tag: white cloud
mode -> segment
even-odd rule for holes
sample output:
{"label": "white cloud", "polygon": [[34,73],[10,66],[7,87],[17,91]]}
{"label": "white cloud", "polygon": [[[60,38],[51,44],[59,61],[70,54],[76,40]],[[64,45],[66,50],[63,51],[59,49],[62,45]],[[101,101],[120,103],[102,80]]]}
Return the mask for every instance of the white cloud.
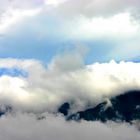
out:
{"label": "white cloud", "polygon": [[[90,102],[93,106],[105,96],[109,97],[133,89],[140,89],[140,73],[139,75],[140,68],[140,64],[131,62],[122,62],[118,64],[112,61],[108,63],[98,64],[84,65],[82,58],[79,54],[71,54],[63,57],[57,57],[49,64],[47,70],[39,61],[33,60],[0,59],[0,67],[18,67],[28,72],[29,76],[28,78],[18,77],[14,78],[9,76],[4,76],[0,77],[0,101],[7,104],[8,103],[12,105],[16,108],[21,108],[25,110],[30,110],[41,111],[47,109],[55,110],[58,105],[67,100],[69,101],[74,100],[77,107],[73,108],[73,110],[79,110],[85,107],[86,102]],[[112,4],[111,0],[101,1],[92,0],[60,1],[50,0],[45,2],[47,6],[51,5],[52,10],[50,10],[48,14],[56,15],[62,18],[63,26],[64,30],[59,31],[64,31],[64,35],[80,39],[91,39],[108,37],[109,38],[114,37],[126,39],[138,37],[139,35],[139,23],[131,19],[132,9],[135,11],[135,6],[138,15],[139,1],[136,0],[132,1],[118,1],[114,0]],[[13,5],[17,8],[13,9],[13,6],[4,6],[6,7],[2,13],[0,28],[0,33],[4,33],[13,25],[17,26],[17,22],[22,21],[24,18],[37,15],[42,10],[46,10],[42,1],[40,2],[41,6],[38,6],[38,0],[34,6],[33,1],[22,3],[18,0]],[[126,51],[126,48],[130,48],[129,55],[133,46],[130,42],[129,47],[125,47],[124,52]],[[139,52],[139,47],[138,45],[136,51]],[[64,15],[68,18],[63,18]]]}
{"label": "white cloud", "polygon": [[0,25],[0,32],[1,34],[5,33],[8,29],[12,27],[12,25],[16,25],[17,27],[17,23],[18,23],[24,19],[28,17],[31,17],[36,15],[40,12],[40,8],[36,9],[23,10],[15,9],[17,10],[11,9],[9,9],[0,16],[2,16],[0,20],[1,20]]}
{"label": "white cloud", "polygon": [[[72,111],[76,111],[85,108],[86,104],[89,103],[93,106],[102,100],[115,95],[123,93],[129,90],[140,90],[140,63],[127,62],[123,62],[117,63],[114,61],[107,63],[97,63],[89,65],[84,65],[81,58],[79,54],[69,54],[62,57],[57,57],[48,65],[47,69],[39,62],[34,60],[30,60],[0,59],[0,67],[18,67],[28,72],[28,78],[19,77],[15,78],[8,76],[4,76],[0,77],[0,101],[3,103],[8,103],[12,105],[17,109],[20,109],[34,111],[41,111],[45,110],[49,111],[53,111],[65,101],[72,101],[76,104],[72,107]],[[16,82],[18,84],[12,84]]]}
{"label": "white cloud", "polygon": [[0,139],[5,140],[40,140],[74,140],[72,139],[79,140],[83,140],[87,139],[90,140],[94,139],[103,140],[101,139],[108,140],[134,140],[139,140],[140,138],[140,134],[138,130],[133,126],[125,123],[119,124],[108,122],[108,124],[106,124],[99,122],[89,122],[83,121],[78,123],[76,122],[66,122],[62,117],[58,116],[52,116],[48,114],[46,114],[46,119],[40,120],[35,120],[36,116],[35,116],[31,114],[26,114],[18,113],[13,115],[3,116],[0,120]]}
{"label": "white cloud", "polygon": [[[2,2],[1,1],[2,5],[5,5],[6,9],[3,13],[1,19],[0,28],[0,32],[2,33],[9,29],[13,25],[17,25],[17,21],[23,21],[27,17],[32,15],[36,16],[38,12],[40,13],[39,17],[42,16],[42,12],[46,14],[52,18],[55,16],[61,20],[62,28],[56,27],[55,31],[70,39],[78,39],[82,40],[102,38],[113,38],[111,37],[121,38],[121,39],[139,36],[139,22],[137,22],[131,17],[138,17],[139,12],[139,0],[129,1],[124,0],[124,1],[113,0],[115,1],[107,0],[86,0],[88,1],[82,0],[73,1],[67,0],[34,0],[22,2],[19,0],[12,1],[10,6],[7,5],[8,1]],[[46,25],[44,31],[40,31],[42,33],[47,30]],[[32,24],[34,24],[35,20]]]}
{"label": "white cloud", "polygon": [[[60,18],[61,19],[63,19],[62,23],[63,25],[61,29],[57,28],[56,30],[64,34],[63,36],[67,38],[74,39],[84,40],[107,39],[112,39],[112,38],[118,41],[120,39],[122,40],[127,38],[134,38],[138,36],[139,36],[140,32],[139,16],[140,10],[138,5],[140,4],[138,0],[131,1],[125,0],[124,1],[118,0],[87,0],[79,0],[75,1],[67,0],[66,1],[62,3],[58,6],[49,11],[51,14],[49,15],[54,15]],[[52,3],[53,1],[50,0]]]}
{"label": "white cloud", "polygon": [[[131,20],[130,13],[121,13],[107,18],[99,17],[90,18],[90,19],[83,16],[79,17],[79,18],[72,21],[73,22],[69,21],[64,27],[64,31],[65,29],[67,36],[69,36],[74,39],[90,40],[92,39],[96,40],[97,39],[106,39],[104,38],[113,39],[122,39],[133,38],[139,35],[140,33],[140,28],[139,23],[136,22]],[[66,30],[65,28],[69,29],[70,30]]]}

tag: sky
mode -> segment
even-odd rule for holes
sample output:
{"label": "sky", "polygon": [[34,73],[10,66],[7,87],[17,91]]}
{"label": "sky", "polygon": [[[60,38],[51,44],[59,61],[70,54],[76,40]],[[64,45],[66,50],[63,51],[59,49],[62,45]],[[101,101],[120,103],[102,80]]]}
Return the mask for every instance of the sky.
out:
{"label": "sky", "polygon": [[[132,90],[140,90],[140,5],[140,0],[50,0],[0,0],[0,111],[5,111],[7,106],[12,107],[12,111],[7,113],[0,118],[0,139],[9,140],[46,140],[46,138],[49,140],[74,140],[72,139],[81,140],[85,139],[89,140],[94,137],[99,140],[103,139],[112,140],[140,140],[139,125],[135,119],[133,126],[124,122],[118,123],[108,121],[106,124],[98,121],[92,122],[83,121],[79,122],[67,122],[62,114],[57,114],[58,108],[65,102],[72,103],[70,110],[70,114],[85,110],[89,107],[94,107],[101,102],[111,100],[109,99]],[[38,120],[37,118],[42,116],[46,119]]]}
{"label": "sky", "polygon": [[139,0],[124,0],[123,2],[120,0],[86,0],[75,0],[77,1],[69,0],[25,0],[22,3],[21,0],[0,0],[0,58],[6,58],[8,57],[13,58],[32,59],[37,59],[42,61],[46,63],[50,62],[52,58],[66,51],[70,51],[77,47],[85,46],[87,50],[84,60],[86,64],[90,64],[96,62],[108,62],[113,59],[114,60],[119,61],[123,60],[128,61],[139,61],[139,53],[140,49],[139,42],[140,31],[139,10]]}

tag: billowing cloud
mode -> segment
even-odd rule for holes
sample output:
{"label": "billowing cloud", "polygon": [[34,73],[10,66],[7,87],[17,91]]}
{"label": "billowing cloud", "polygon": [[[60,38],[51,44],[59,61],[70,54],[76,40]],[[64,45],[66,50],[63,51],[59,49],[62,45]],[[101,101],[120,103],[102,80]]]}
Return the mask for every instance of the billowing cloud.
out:
{"label": "billowing cloud", "polygon": [[0,59],[0,67],[13,68],[17,67],[24,71],[28,73],[28,77],[13,77],[6,75],[0,76],[0,102],[6,104],[14,106],[14,108],[19,109],[34,111],[41,111],[45,110],[50,111],[55,111],[60,105],[66,101],[74,102],[74,104],[71,111],[76,111],[85,108],[88,103],[92,106],[96,105],[99,102],[115,95],[121,94],[127,91],[132,90],[140,90],[140,73],[139,75],[140,68],[140,64],[131,62],[124,62],[116,63],[115,61],[111,61],[108,63],[97,63],[89,65],[84,65],[84,62],[82,60],[82,56],[76,53],[68,54],[61,57],[59,56],[52,60],[51,64],[48,64],[47,68],[42,65],[40,61],[32,60],[27,60],[5,59]]}

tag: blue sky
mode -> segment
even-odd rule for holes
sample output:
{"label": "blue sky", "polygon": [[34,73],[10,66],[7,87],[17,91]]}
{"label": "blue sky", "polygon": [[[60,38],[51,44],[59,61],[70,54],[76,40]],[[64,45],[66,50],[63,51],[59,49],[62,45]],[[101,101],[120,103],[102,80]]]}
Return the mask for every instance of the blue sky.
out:
{"label": "blue sky", "polygon": [[4,68],[0,68],[0,76],[4,75],[8,75],[14,77],[22,76],[23,77],[27,77],[27,73],[24,71],[17,68],[10,68],[12,69]]}
{"label": "blue sky", "polygon": [[96,62],[107,62],[113,59],[117,61],[139,61],[140,43],[139,39],[140,33],[140,26],[138,16],[139,18],[139,6],[138,8],[139,1],[136,0],[127,2],[127,1],[122,2],[114,0],[114,4],[111,6],[112,2],[107,1],[102,3],[95,0],[89,0],[86,2],[83,0],[77,0],[77,2],[68,0],[46,0],[26,1],[22,4],[19,0],[15,0],[12,2],[3,1],[0,8],[1,9],[5,8],[1,14],[0,33],[1,34],[0,41],[0,58],[16,58],[29,59],[31,58],[40,60],[46,63],[50,62],[52,58],[66,51],[70,51],[74,49],[78,46],[84,46],[88,50],[84,59],[85,63],[88,64]]}

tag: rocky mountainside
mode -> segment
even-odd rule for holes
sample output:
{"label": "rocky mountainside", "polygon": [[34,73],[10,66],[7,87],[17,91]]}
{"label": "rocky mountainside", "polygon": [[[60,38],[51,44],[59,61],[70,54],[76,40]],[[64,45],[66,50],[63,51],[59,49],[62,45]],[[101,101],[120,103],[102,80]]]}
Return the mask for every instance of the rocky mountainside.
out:
{"label": "rocky mountainside", "polygon": [[107,120],[116,121],[120,121],[131,122],[134,120],[140,120],[140,91],[132,91],[128,92],[112,98],[107,102],[103,102],[92,108],[87,109],[83,111],[81,111],[71,115],[68,115],[68,112],[70,108],[70,104],[69,103],[65,103],[60,107],[58,111],[61,113],[63,113],[67,120],[75,120],[77,121],[83,119],[83,120],[92,121],[99,120],[103,122],[106,122]]}

